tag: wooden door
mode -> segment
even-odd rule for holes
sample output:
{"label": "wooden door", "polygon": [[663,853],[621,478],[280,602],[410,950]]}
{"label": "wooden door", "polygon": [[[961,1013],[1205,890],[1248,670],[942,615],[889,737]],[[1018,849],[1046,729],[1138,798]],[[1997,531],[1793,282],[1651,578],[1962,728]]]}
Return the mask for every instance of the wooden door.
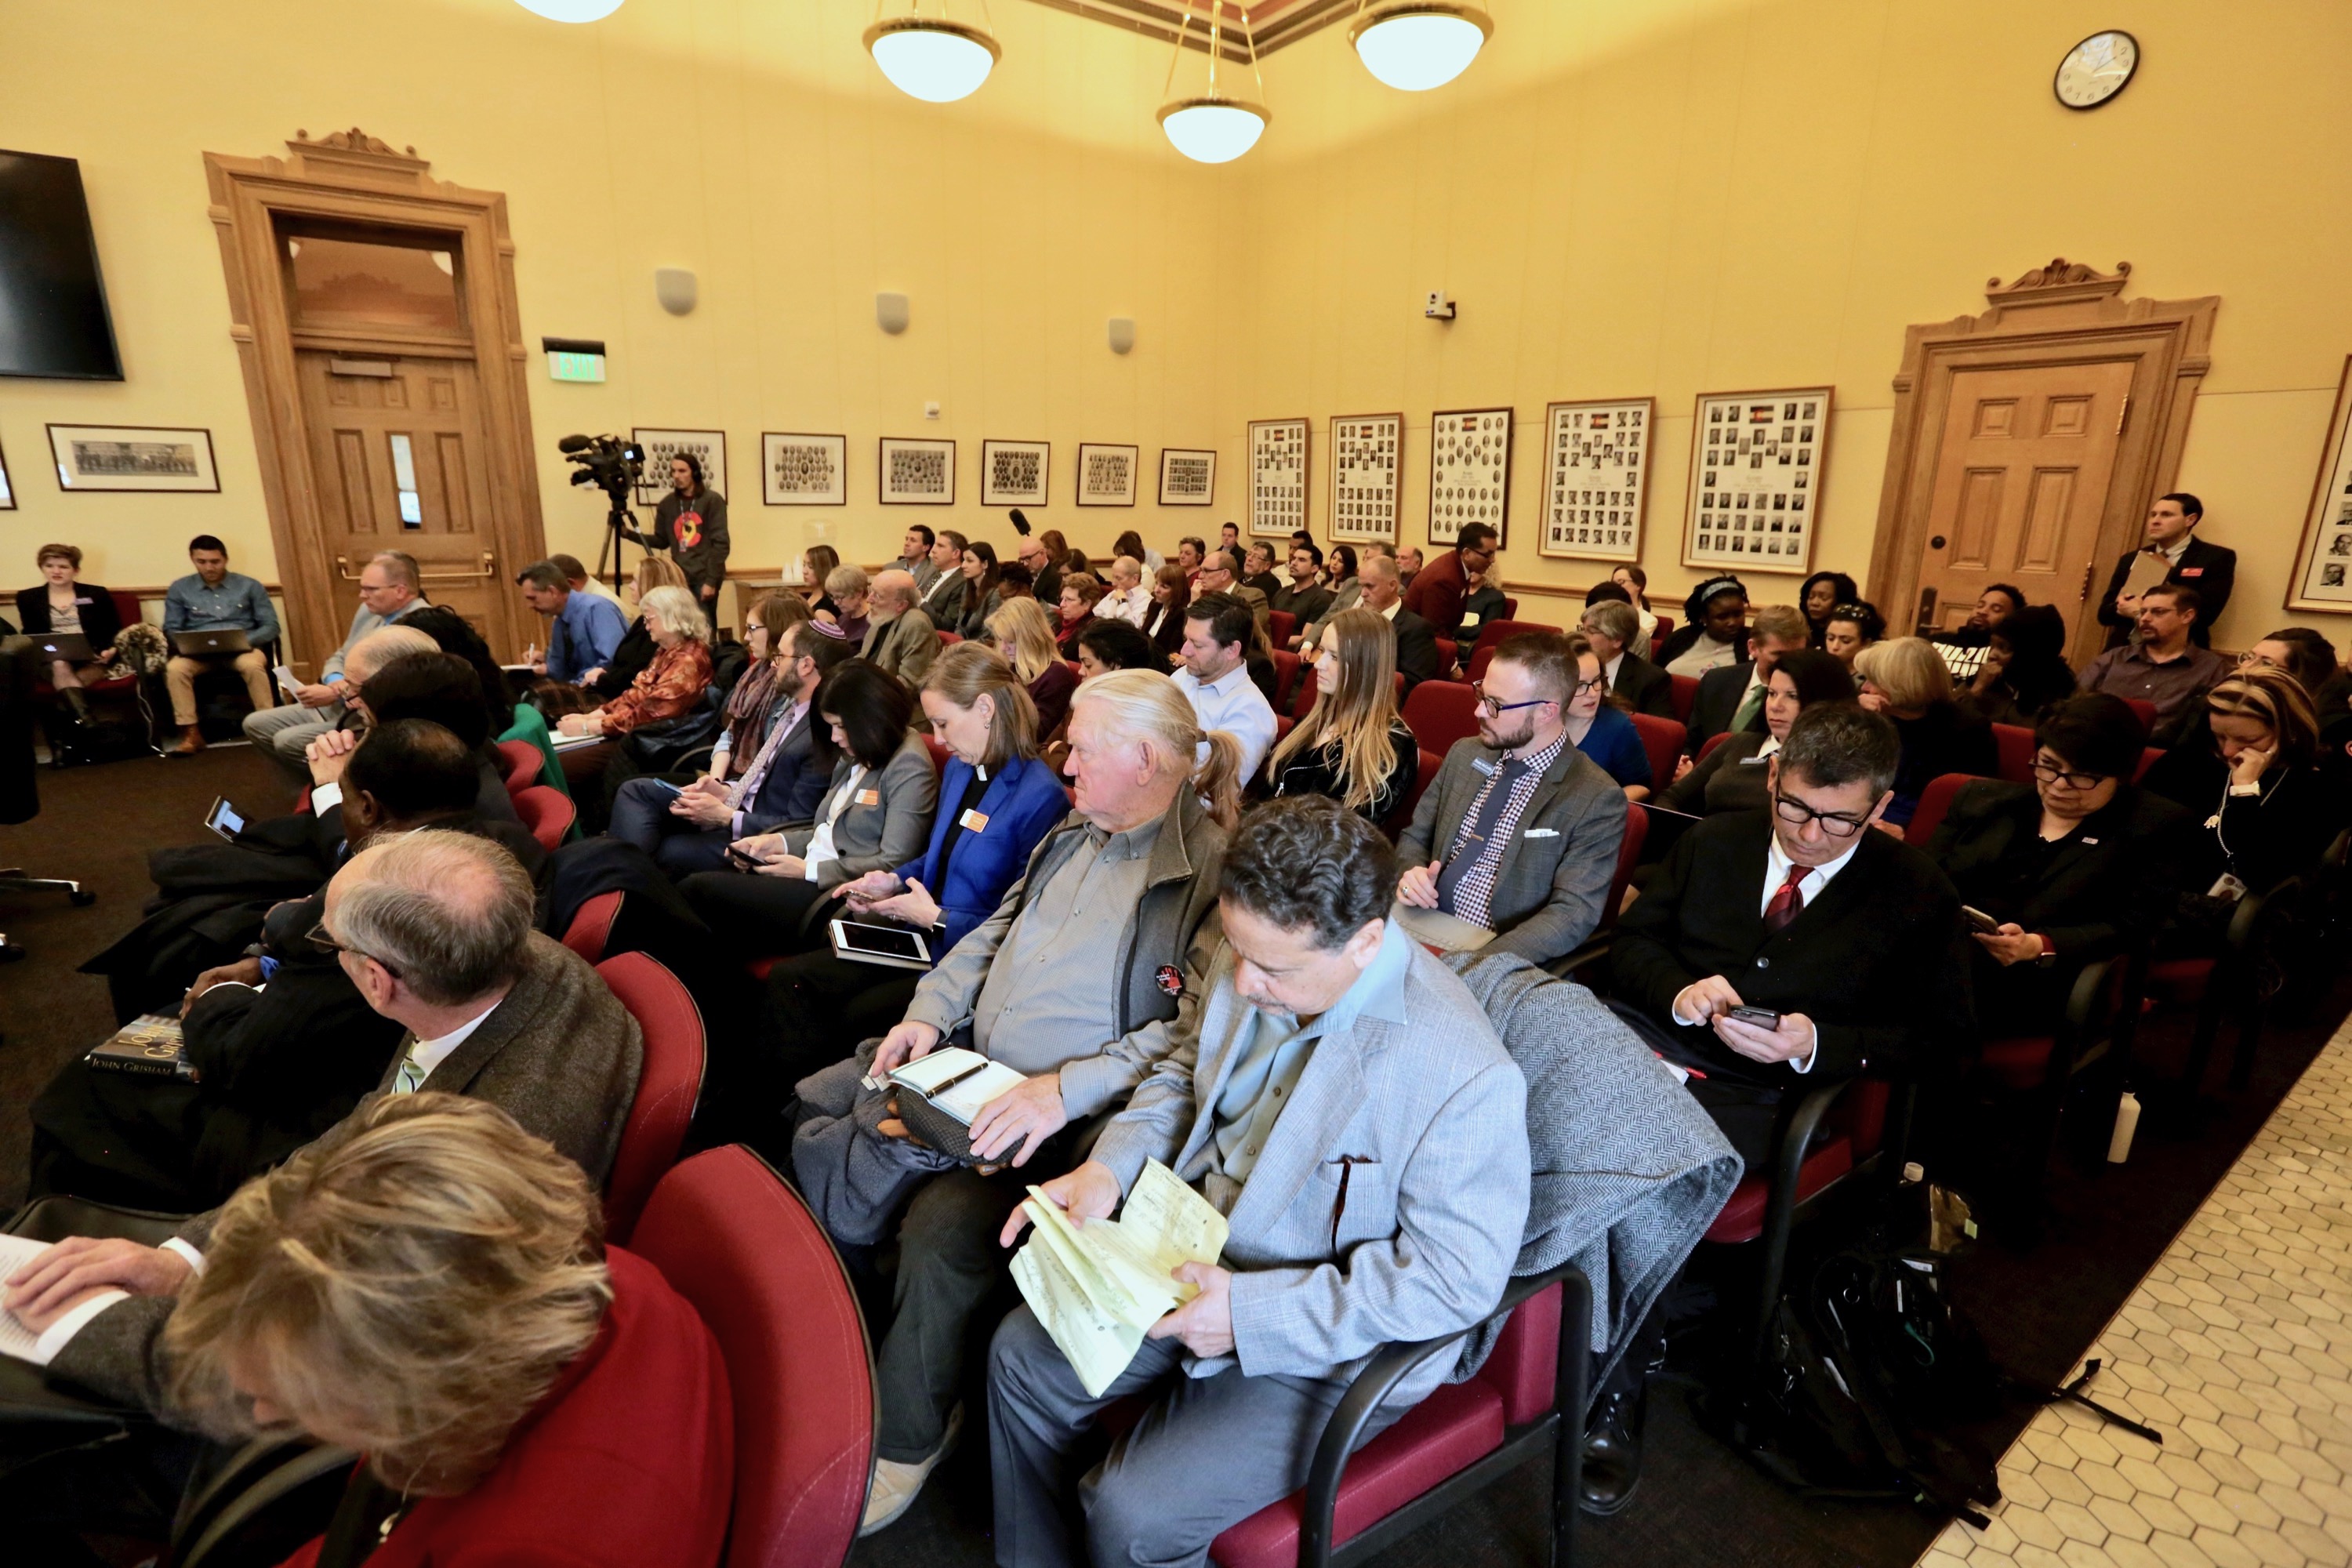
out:
{"label": "wooden door", "polygon": [[1912,621],[1921,633],[1962,626],[1984,588],[2000,582],[2021,590],[2031,605],[2053,605],[2068,621],[2070,647],[2084,622],[2137,365],[2131,359],[1958,371],[1953,372],[1931,493]]}
{"label": "wooden door", "polygon": [[418,559],[428,599],[457,611],[501,657],[512,657],[509,595],[499,592],[502,576],[489,519],[489,475],[479,389],[471,360],[442,356],[370,356],[304,349],[297,353],[298,383],[317,487],[320,551],[332,566],[334,594],[347,616],[362,567],[380,550],[401,550]]}

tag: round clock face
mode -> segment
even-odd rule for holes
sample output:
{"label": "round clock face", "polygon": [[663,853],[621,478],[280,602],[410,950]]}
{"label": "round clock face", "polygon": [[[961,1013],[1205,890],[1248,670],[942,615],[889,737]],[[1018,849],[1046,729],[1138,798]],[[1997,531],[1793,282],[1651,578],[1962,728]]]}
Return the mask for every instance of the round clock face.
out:
{"label": "round clock face", "polygon": [[2053,90],[2060,103],[2073,110],[2086,110],[2104,104],[2116,96],[2131,79],[2138,63],[2138,48],[2134,36],[2117,29],[2095,33],[2074,46],[2061,61],[2053,79]]}

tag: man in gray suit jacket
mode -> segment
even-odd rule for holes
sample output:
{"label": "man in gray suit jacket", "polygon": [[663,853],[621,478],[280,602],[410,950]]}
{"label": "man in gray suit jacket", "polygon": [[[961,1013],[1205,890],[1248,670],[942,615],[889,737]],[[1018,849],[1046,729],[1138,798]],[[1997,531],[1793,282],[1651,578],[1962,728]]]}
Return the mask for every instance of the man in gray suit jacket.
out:
{"label": "man in gray suit jacket", "polygon": [[[1475,1325],[1494,1312],[1519,1246],[1531,1188],[1523,1078],[1459,979],[1386,918],[1397,876],[1395,856],[1373,826],[1330,800],[1310,796],[1279,800],[1253,813],[1234,837],[1223,868],[1221,904],[1225,936],[1197,1023],[1106,1129],[1087,1163],[1043,1190],[1081,1221],[1108,1217],[1155,1158],[1227,1216],[1231,1228],[1219,1263],[1177,1269],[1199,1293],[1154,1326],[1129,1367],[1094,1397],[1027,1306],[1005,1319],[992,1346],[990,1405],[998,1562],[1009,1568],[1200,1563],[1218,1532],[1303,1484],[1327,1415],[1381,1345],[1446,1335]],[[1065,1461],[1105,1405],[1159,1384],[1181,1373],[1078,1489],[1084,1541],[1074,1538]],[[1425,1396],[1451,1367],[1440,1357],[1403,1381],[1370,1423],[1377,1431]],[[1011,1246],[1027,1217],[1017,1210],[1001,1238]]]}
{"label": "man in gray suit jacket", "polygon": [[1435,910],[1498,933],[1484,951],[1517,953],[1539,965],[1574,951],[1600,925],[1623,834],[1627,805],[1614,781],[1568,741],[1564,715],[1578,679],[1578,667],[1559,633],[1516,634],[1498,644],[1482,680],[1477,738],[1455,742],[1397,846],[1406,866],[1398,896],[1408,907]]}
{"label": "man in gray suit jacket", "polygon": [[[316,942],[330,945],[370,1006],[408,1028],[376,1094],[403,1094],[425,1087],[486,1099],[577,1163],[598,1186],[609,1173],[643,1068],[643,1040],[637,1023],[581,958],[531,929],[533,889],[513,857],[489,841],[457,833],[422,833],[373,845],[352,858],[330,884]],[[160,1335],[177,1292],[200,1261],[213,1216],[194,1216],[161,1247],[77,1237],[61,1241],[7,1291],[5,1304],[38,1334],[50,1373],[125,1405],[163,1414],[172,1368],[160,1356]]]}
{"label": "man in gray suit jacket", "polygon": [[901,679],[911,690],[919,689],[940,647],[933,620],[918,606],[921,593],[911,574],[894,568],[886,570],[874,578],[869,595],[872,620],[858,654]]}

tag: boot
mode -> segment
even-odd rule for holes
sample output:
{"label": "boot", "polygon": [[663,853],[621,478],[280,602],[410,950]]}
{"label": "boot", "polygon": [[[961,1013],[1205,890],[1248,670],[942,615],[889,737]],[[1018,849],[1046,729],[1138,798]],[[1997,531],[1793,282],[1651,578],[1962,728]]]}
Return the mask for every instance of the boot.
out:
{"label": "boot", "polygon": [[1647,1383],[1645,1378],[1627,1387],[1612,1387],[1593,1407],[1586,1429],[1580,1508],[1586,1515],[1606,1518],[1622,1510],[1632,1500],[1640,1479],[1647,1398]]}
{"label": "boot", "polygon": [[89,721],[89,710],[85,691],[78,686],[62,688],[62,693],[75,719],[83,724]]}
{"label": "boot", "polygon": [[173,750],[171,754],[184,756],[195,754],[206,748],[198,725],[191,723],[183,726],[183,735],[180,744]]}

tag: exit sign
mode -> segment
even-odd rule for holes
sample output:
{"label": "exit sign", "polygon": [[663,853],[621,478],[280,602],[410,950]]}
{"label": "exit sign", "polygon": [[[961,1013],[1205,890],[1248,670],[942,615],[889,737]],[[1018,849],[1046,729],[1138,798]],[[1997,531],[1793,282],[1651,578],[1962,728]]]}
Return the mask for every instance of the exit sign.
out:
{"label": "exit sign", "polygon": [[599,341],[546,338],[541,341],[551,379],[558,382],[583,383],[603,383],[606,380],[604,343]]}

